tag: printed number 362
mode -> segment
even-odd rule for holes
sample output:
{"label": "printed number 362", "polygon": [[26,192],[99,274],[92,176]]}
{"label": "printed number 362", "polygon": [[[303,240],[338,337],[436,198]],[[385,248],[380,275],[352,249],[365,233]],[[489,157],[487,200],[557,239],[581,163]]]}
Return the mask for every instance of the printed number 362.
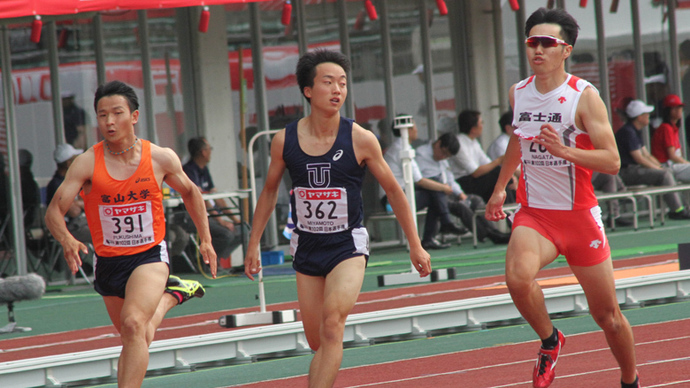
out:
{"label": "printed number 362", "polygon": [[322,209],[323,205],[327,205],[330,207],[330,211],[327,209],[324,210],[328,211],[327,219],[338,219],[334,214],[337,205],[335,201],[319,202],[315,209],[313,211],[312,208],[313,206],[311,202],[305,201],[306,209],[307,213],[305,214],[305,218],[311,218],[315,216],[318,219],[322,219],[326,217],[326,212]]}

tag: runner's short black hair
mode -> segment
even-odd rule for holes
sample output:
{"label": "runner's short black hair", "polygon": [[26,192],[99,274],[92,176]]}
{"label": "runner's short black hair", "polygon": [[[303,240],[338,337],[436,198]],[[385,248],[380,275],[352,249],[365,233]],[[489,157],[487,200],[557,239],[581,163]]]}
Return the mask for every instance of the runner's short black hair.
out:
{"label": "runner's short black hair", "polygon": [[94,108],[97,112],[97,108],[99,100],[104,97],[116,95],[121,95],[127,100],[131,112],[138,110],[139,106],[138,98],[133,88],[123,82],[116,80],[114,80],[98,87],[95,93],[94,104]]}
{"label": "runner's short black hair", "polygon": [[[342,68],[347,74],[350,70],[350,61],[345,55],[339,52],[322,49],[317,49],[303,55],[298,61],[296,69],[296,76],[300,91],[304,96],[304,88],[314,86],[314,79],[316,75],[316,67],[322,63],[334,63]],[[310,103],[310,98],[305,97]]]}
{"label": "runner's short black hair", "polygon": [[536,10],[527,20],[525,26],[525,36],[529,37],[530,32],[533,27],[540,24],[555,24],[561,26],[561,35],[564,41],[572,46],[575,45],[578,35],[579,26],[576,20],[568,13],[563,9],[559,8],[549,9],[543,7]]}

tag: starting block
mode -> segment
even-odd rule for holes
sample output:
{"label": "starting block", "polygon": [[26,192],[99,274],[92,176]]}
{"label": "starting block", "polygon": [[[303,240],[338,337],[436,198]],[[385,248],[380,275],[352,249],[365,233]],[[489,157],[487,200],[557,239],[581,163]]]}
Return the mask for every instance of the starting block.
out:
{"label": "starting block", "polygon": [[447,268],[445,269],[432,270],[431,274],[427,277],[422,278],[416,271],[412,272],[398,274],[378,275],[378,286],[380,287],[404,284],[421,283],[428,283],[446,280],[456,279],[456,272],[455,268]]}
{"label": "starting block", "polygon": [[289,310],[266,312],[256,312],[221,316],[218,321],[220,326],[226,328],[234,328],[244,326],[267,324],[274,324],[291,322],[295,322],[297,317],[297,313],[295,309]]}

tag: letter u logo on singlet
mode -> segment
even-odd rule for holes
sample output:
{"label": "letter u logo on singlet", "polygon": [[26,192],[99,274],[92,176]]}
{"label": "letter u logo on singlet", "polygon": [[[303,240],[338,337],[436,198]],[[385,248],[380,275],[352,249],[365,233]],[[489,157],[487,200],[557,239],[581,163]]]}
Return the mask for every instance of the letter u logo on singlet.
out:
{"label": "letter u logo on singlet", "polygon": [[328,187],[330,182],[330,175],[331,163],[312,163],[305,166],[308,172],[308,176],[309,182],[311,187]]}

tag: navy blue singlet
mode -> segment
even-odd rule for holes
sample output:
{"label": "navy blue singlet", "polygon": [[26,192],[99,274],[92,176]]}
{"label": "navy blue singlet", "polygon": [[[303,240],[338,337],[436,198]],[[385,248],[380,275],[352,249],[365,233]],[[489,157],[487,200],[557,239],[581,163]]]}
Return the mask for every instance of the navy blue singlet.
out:
{"label": "navy blue singlet", "polygon": [[361,189],[366,169],[357,163],[352,140],[352,119],[341,118],[336,140],[330,150],[321,156],[310,156],[303,151],[299,144],[297,130],[298,120],[286,125],[283,158],[292,180],[292,216],[295,227],[291,240],[291,252],[293,256],[293,267],[299,272],[314,276],[325,276],[339,263],[349,258],[363,255],[368,258],[368,234],[362,225],[363,217],[363,208]]}

